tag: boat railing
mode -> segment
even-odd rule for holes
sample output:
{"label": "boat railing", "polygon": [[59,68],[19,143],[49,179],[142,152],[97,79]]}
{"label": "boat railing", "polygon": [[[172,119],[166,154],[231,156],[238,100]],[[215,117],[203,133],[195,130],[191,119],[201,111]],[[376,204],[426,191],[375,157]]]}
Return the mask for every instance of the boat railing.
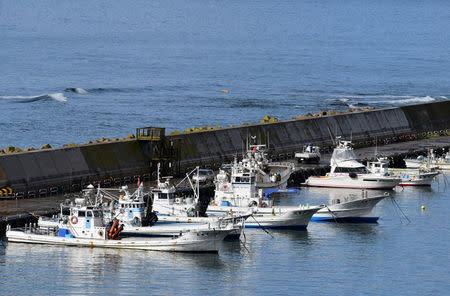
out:
{"label": "boat railing", "polygon": [[35,234],[53,236],[57,236],[58,234],[58,227],[39,227],[35,222],[34,224],[30,223],[31,224],[25,224],[25,226],[24,227],[20,227],[10,228],[10,230],[19,231],[30,234]]}
{"label": "boat railing", "polygon": [[70,220],[67,223],[67,227],[69,230],[74,236],[74,237],[78,237],[79,235],[75,228]]}

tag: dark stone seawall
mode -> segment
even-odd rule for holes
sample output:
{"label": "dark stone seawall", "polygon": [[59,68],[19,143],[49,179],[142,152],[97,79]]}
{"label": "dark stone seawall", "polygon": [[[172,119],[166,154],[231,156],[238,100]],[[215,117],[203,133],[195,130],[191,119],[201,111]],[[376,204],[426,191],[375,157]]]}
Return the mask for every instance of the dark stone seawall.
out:
{"label": "dark stone seawall", "polygon": [[423,137],[430,133],[446,133],[450,127],[450,101],[440,102],[369,111],[348,113],[331,116],[325,116],[235,127],[170,135],[160,139],[176,151],[170,159],[157,156],[162,146],[146,140],[130,140],[35,151],[0,155],[0,188],[7,186],[12,188],[14,193],[30,197],[76,190],[88,183],[102,182],[102,185],[116,185],[132,181],[138,176],[150,179],[156,169],[155,162],[163,161],[167,172],[182,173],[188,168],[198,165],[209,165],[215,167],[223,162],[230,161],[234,155],[242,152],[246,139],[250,136],[257,136],[260,142],[270,144],[272,154],[276,159],[291,155],[308,141],[320,146],[327,150],[332,148],[331,136],[351,137],[357,147],[371,146],[374,140],[393,141],[410,137]]}
{"label": "dark stone seawall", "polygon": [[332,137],[341,136],[347,139],[351,138],[356,147],[373,146],[375,140],[387,143],[402,140],[413,137],[423,137],[430,133],[445,134],[450,127],[450,101],[408,106],[370,111],[358,112],[335,115],[283,121],[272,123],[259,124],[214,130],[184,133],[167,137],[179,141],[181,166],[211,165],[231,160],[234,154],[242,152],[244,143],[248,137],[256,135],[263,143],[268,143],[271,148],[272,156],[280,158],[295,152],[307,142],[320,146],[325,150],[332,149]]}

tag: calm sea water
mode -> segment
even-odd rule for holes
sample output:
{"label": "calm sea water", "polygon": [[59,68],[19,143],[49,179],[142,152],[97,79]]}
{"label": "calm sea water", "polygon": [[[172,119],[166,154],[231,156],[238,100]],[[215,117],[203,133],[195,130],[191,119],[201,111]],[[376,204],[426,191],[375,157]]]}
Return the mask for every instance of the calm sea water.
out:
{"label": "calm sea water", "polygon": [[[381,216],[378,224],[309,223],[307,231],[270,231],[271,236],[261,230],[253,229],[245,230],[245,244],[238,242],[224,242],[220,254],[178,254],[125,250],[114,250],[32,245],[12,243],[0,249],[0,295],[15,295],[19,292],[26,295],[108,295],[112,294],[133,295],[306,295],[447,295],[450,288],[449,269],[450,231],[448,227],[449,187],[442,177],[430,188],[414,188],[396,189],[395,201],[410,221],[402,217],[398,208],[389,200],[382,201],[375,209]],[[298,196],[282,197],[282,203],[289,204],[307,203],[312,204],[329,203],[329,199],[360,192],[345,190],[306,189]],[[426,210],[420,209],[423,204]]]}
{"label": "calm sea water", "polygon": [[102,137],[123,137],[144,126],[164,126],[170,131],[202,126],[224,126],[258,122],[266,115],[287,119],[298,115],[321,110],[374,106],[378,108],[442,100],[450,98],[450,12],[450,2],[437,0],[430,1],[304,0],[271,1],[261,0],[239,1],[180,0],[161,1],[11,1],[0,1],[0,103],[3,111],[0,120],[0,148],[10,145],[22,147],[65,144],[71,142],[82,143]]}

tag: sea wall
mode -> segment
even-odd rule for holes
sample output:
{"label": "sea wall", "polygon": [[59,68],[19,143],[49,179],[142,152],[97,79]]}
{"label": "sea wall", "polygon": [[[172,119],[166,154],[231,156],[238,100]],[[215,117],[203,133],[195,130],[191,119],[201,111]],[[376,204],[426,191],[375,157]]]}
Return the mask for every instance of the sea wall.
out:
{"label": "sea wall", "polygon": [[431,133],[446,133],[450,128],[450,101],[440,102],[369,111],[347,113],[338,115],[289,120],[277,122],[248,125],[230,128],[226,128],[169,135],[161,139],[165,144],[161,145],[151,141],[134,139],[112,142],[0,155],[0,187],[11,187],[15,195],[32,197],[78,190],[83,186],[92,182],[101,182],[105,186],[133,181],[139,176],[149,179],[155,170],[155,162],[161,161],[160,153],[166,146],[175,148],[176,153],[171,153],[170,159],[163,165],[179,173],[197,165],[207,165],[216,167],[223,162],[230,161],[234,155],[242,153],[246,140],[251,136],[256,136],[259,142],[268,144],[275,159],[289,157],[307,142],[311,142],[327,150],[331,149],[333,136],[342,136],[352,140],[358,146],[372,146],[375,140],[385,142],[411,139],[426,136]]}
{"label": "sea wall", "polygon": [[214,165],[226,161],[230,161],[234,154],[240,154],[247,139],[251,136],[257,136],[260,142],[269,144],[272,156],[276,159],[290,156],[307,142],[320,146],[325,150],[330,150],[332,146],[332,137],[341,136],[347,139],[352,139],[356,147],[370,146],[376,142],[383,143],[422,137],[430,133],[445,133],[450,127],[450,101],[416,105],[385,109],[347,113],[338,115],[289,120],[272,123],[255,124],[231,128],[184,133],[168,136],[168,138],[178,142],[180,151],[180,167],[188,167],[200,164],[205,165]]}
{"label": "sea wall", "polygon": [[118,178],[149,173],[148,157],[144,154],[146,144],[135,140],[127,140],[119,142],[84,145],[80,146],[10,154],[0,156],[0,186],[11,186],[15,193],[33,196],[45,195],[49,193],[61,193],[62,191],[79,190],[80,186],[99,180],[109,180],[112,185]]}

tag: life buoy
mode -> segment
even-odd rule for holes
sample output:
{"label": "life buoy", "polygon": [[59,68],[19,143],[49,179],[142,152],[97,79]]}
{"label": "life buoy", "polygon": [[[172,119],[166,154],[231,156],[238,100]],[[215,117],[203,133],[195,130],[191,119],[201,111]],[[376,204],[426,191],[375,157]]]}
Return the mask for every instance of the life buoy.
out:
{"label": "life buoy", "polygon": [[71,219],[71,223],[73,224],[77,224],[78,222],[78,218],[76,216],[72,216]]}
{"label": "life buoy", "polygon": [[228,188],[228,187],[225,183],[223,186],[223,190],[227,190]]}

